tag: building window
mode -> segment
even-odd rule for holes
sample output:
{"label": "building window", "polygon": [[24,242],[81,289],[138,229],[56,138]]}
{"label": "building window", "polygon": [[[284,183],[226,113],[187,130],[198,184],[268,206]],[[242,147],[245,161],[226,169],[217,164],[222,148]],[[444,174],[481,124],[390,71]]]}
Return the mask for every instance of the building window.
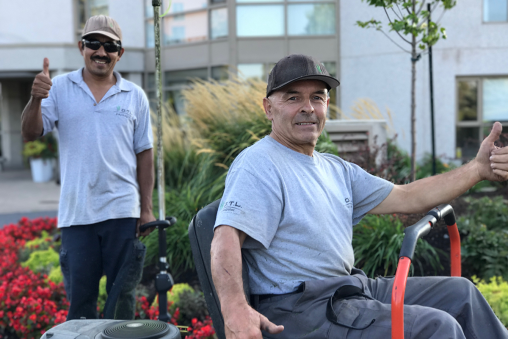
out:
{"label": "building window", "polygon": [[[166,46],[170,45],[190,43],[223,38],[228,36],[227,9],[225,0],[173,0],[168,14],[161,19],[161,41]],[[146,47],[153,48],[155,44],[154,39],[153,7],[151,6],[152,0],[145,0],[145,11]],[[163,0],[161,11],[165,11],[169,4],[169,0]]]}
{"label": "building window", "polygon": [[508,22],[508,0],[484,0],[484,22]]}
{"label": "building window", "polygon": [[237,4],[237,35],[240,37],[263,37],[288,35],[293,36],[320,35],[334,35],[336,31],[335,16],[335,2],[330,0],[317,0],[319,1],[305,0],[236,0]]}
{"label": "building window", "polygon": [[288,6],[288,35],[333,35],[335,32],[335,4],[324,3],[326,4],[297,4]]}
{"label": "building window", "polygon": [[240,37],[267,36],[280,36],[284,35],[284,5],[246,5],[237,7],[237,36]]}
{"label": "building window", "polygon": [[152,1],[150,0],[145,0],[145,46],[148,48],[154,48],[155,44],[154,29],[153,10]]}
{"label": "building window", "polygon": [[252,64],[238,64],[237,68],[238,70],[238,76],[245,79],[256,78],[265,81],[268,79],[268,75],[275,65],[275,63],[265,63],[267,64],[259,63],[254,63]]}
{"label": "building window", "polygon": [[229,79],[229,67],[227,66],[213,66],[215,67],[211,67],[211,78],[217,81],[222,82],[220,81],[225,81]]}
{"label": "building window", "polygon": [[[508,122],[508,94],[508,77],[497,77],[495,78],[459,78],[457,81],[457,125],[456,136],[457,158],[471,158],[476,155],[480,143],[490,132],[492,125],[495,121]],[[507,132],[508,128],[504,126],[503,133]]]}
{"label": "building window", "polygon": [[163,37],[164,45],[169,45],[207,40],[208,23],[207,10],[203,11],[195,11],[188,13],[184,13],[168,16],[163,18]]}
{"label": "building window", "polygon": [[78,20],[77,35],[77,41],[81,40],[82,31],[88,18],[92,16],[99,15],[109,15],[109,11],[108,0],[77,0],[77,9],[78,11],[77,16]]}
{"label": "building window", "polygon": [[210,11],[211,31],[210,38],[213,39],[225,38],[228,34],[228,13],[227,8],[217,8],[219,9],[214,9]]}

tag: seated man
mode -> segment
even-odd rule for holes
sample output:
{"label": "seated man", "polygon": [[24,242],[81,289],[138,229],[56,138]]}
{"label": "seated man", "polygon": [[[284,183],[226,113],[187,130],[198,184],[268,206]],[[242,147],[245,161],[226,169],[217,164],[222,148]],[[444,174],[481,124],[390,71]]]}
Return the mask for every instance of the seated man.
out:
{"label": "seated man", "polygon": [[[228,173],[225,190],[217,216],[211,254],[213,279],[221,304],[227,338],[391,338],[391,294],[393,278],[368,279],[362,271],[353,268],[352,228],[365,214],[408,213],[425,212],[440,204],[449,202],[482,180],[502,181],[508,179],[508,148],[498,148],[493,145],[503,129],[500,123],[495,123],[491,133],[482,143],[476,159],[453,171],[400,186],[371,175],[355,165],[329,154],[320,154],[314,150],[318,138],[324,128],[330,89],[338,86],[339,82],[328,74],[322,63],[303,55],[291,55],[280,60],[269,75],[266,97],[263,102],[267,118],[272,121],[272,133],[245,150],[236,158]],[[508,333],[474,285],[464,278],[435,277],[414,277],[407,280],[405,304],[405,338],[435,339],[454,338],[508,338]],[[252,297],[252,308],[243,294],[241,248],[248,265]]]}

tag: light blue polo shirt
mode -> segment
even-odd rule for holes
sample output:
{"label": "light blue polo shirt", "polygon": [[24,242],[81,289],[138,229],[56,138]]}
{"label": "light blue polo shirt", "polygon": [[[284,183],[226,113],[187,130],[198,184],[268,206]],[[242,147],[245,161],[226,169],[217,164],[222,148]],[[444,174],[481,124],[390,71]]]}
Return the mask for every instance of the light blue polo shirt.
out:
{"label": "light blue polo shirt", "polygon": [[140,198],[136,172],[136,154],[151,148],[153,140],[148,101],[142,89],[129,81],[122,79],[118,72],[114,72],[117,81],[98,103],[85,82],[84,82],[81,69],[73,72],[55,77],[48,98],[42,101],[42,112],[44,135],[57,127],[59,135],[61,182],[61,193],[58,218],[58,227],[97,223],[105,220],[130,217],[140,218]]}

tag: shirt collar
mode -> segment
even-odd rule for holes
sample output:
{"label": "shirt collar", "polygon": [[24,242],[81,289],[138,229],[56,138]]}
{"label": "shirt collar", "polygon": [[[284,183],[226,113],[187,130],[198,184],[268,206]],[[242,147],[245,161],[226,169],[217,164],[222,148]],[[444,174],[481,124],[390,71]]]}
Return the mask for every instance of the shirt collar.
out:
{"label": "shirt collar", "polygon": [[[130,91],[133,89],[132,88],[128,82],[122,78],[119,72],[114,71],[114,74],[117,80],[116,84],[114,85],[122,91]],[[79,85],[80,85],[84,84],[83,75],[83,73],[84,67],[81,68],[69,74],[69,76],[70,80],[74,82]]]}

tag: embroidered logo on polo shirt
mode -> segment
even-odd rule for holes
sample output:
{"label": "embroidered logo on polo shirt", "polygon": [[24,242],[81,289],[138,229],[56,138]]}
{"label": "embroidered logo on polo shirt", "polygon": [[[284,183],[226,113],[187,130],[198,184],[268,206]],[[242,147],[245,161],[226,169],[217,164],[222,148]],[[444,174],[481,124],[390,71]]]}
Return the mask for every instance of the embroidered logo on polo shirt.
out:
{"label": "embroidered logo on polo shirt", "polygon": [[132,117],[131,116],[131,114],[130,110],[119,107],[121,106],[116,106],[116,115],[122,116],[128,118]]}
{"label": "embroidered logo on polo shirt", "polygon": [[231,212],[236,213],[241,212],[242,208],[242,206],[237,203],[239,202],[233,201],[229,201],[227,202],[221,202],[219,209],[220,210],[224,212]]}

